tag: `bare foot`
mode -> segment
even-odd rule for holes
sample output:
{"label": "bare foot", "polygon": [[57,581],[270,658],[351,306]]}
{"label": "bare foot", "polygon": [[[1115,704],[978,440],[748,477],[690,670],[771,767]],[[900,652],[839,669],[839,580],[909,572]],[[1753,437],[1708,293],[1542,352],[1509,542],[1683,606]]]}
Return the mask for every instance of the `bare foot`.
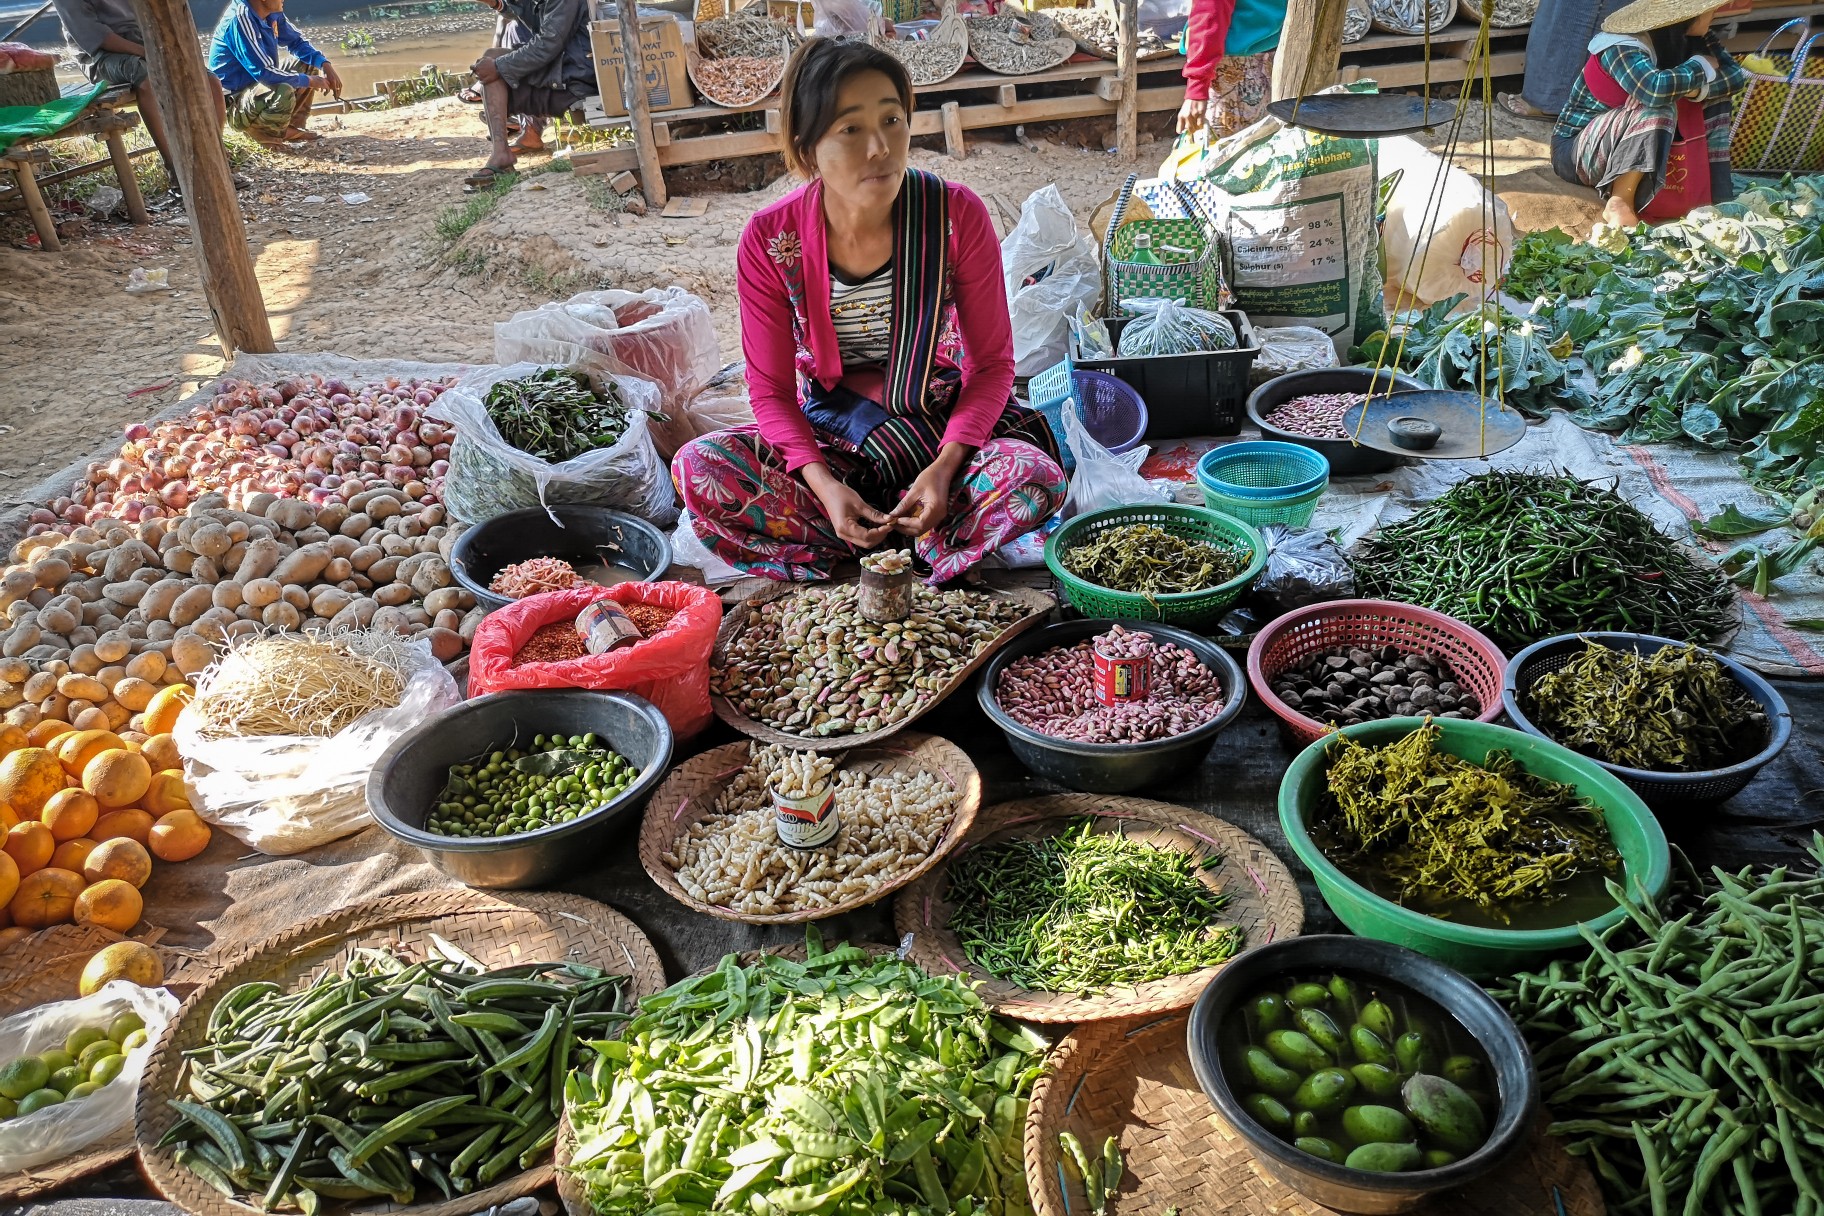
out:
{"label": "bare foot", "polygon": [[1603,210],[1603,221],[1618,229],[1625,231],[1630,230],[1640,223],[1639,216],[1632,205],[1612,196],[1605,204]]}
{"label": "bare foot", "polygon": [[517,153],[523,153],[538,154],[547,152],[549,149],[539,136],[529,134],[509,143],[512,150]]}
{"label": "bare foot", "polygon": [[293,128],[284,132],[282,139],[286,142],[313,142],[322,138],[317,133],[303,128]]}

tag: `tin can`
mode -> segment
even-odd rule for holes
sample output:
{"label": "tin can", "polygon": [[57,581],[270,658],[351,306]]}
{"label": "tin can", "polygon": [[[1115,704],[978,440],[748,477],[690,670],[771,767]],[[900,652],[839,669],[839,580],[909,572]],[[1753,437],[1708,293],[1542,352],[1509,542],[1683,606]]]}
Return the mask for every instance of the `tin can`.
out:
{"label": "tin can", "polygon": [[1108,654],[1099,638],[1093,649],[1093,688],[1098,703],[1106,708],[1125,703],[1144,701],[1151,695],[1152,660],[1149,646],[1143,654]]}
{"label": "tin can", "polygon": [[805,797],[789,797],[770,784],[769,789],[775,808],[776,830],[781,843],[796,849],[812,849],[827,843],[834,838],[840,827],[839,814],[834,803],[834,783],[828,783]]}
{"label": "tin can", "polygon": [[603,654],[641,640],[644,635],[618,603],[611,600],[600,600],[586,606],[577,616],[574,626],[584,638],[586,649],[592,654]]}

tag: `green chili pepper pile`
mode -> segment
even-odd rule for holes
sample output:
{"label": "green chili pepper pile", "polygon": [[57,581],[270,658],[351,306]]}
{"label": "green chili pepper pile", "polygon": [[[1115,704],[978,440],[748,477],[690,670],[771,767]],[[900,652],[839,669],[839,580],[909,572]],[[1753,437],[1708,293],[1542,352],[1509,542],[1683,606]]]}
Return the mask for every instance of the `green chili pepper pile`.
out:
{"label": "green chili pepper pile", "polygon": [[599,1055],[593,1067],[571,1073],[566,1106],[577,1142],[572,1164],[599,1216],[694,1212],[833,1213],[848,1216],[1031,1214],[1021,1146],[1028,1098],[1041,1069],[1045,1040],[991,1016],[978,995],[953,977],[936,978],[905,962],[845,945],[826,952],[812,929],[804,964],[771,955],[747,967],[728,955],[717,969],[647,998],[618,1041],[593,1044]]}
{"label": "green chili pepper pile", "polygon": [[489,417],[507,444],[542,460],[557,463],[618,442],[628,428],[629,410],[611,381],[603,393],[597,393],[584,374],[552,366],[517,380],[502,380],[490,388],[484,402]]}
{"label": "green chili pepper pile", "polygon": [[1242,574],[1252,557],[1246,550],[1187,539],[1150,524],[1134,524],[1110,528],[1096,535],[1095,539],[1071,547],[1063,556],[1063,565],[1072,574],[1091,583],[1113,590],[1149,596],[1194,592],[1216,587]]}
{"label": "green chili pepper pile", "polygon": [[[1599,937],[1583,930],[1594,952],[1581,961],[1555,960],[1543,972],[1523,973],[1491,990],[1509,1009],[1534,1049],[1543,1097],[1572,1153],[1586,1157],[1601,1179],[1612,1212],[1676,1216],[1815,1216],[1824,1211],[1824,876],[1796,877],[1782,867],[1766,872],[1716,870],[1708,887],[1676,849],[1674,893],[1659,907],[1635,903],[1613,882],[1609,887],[1629,916]],[[1824,836],[1814,835],[1809,854],[1824,865]]]}
{"label": "green chili pepper pile", "polygon": [[1686,641],[1709,641],[1729,628],[1733,590],[1714,567],[1694,562],[1644,514],[1608,488],[1584,484],[1569,476],[1497,471],[1469,478],[1404,521],[1384,528],[1363,544],[1353,563],[1361,594],[1432,608],[1477,627],[1509,652],[1554,634],[1598,630],[1646,632]]}
{"label": "green chili pepper pile", "polygon": [[387,1197],[406,1205],[429,1186],[446,1199],[479,1189],[545,1158],[555,1141],[565,1076],[576,1037],[599,1035],[628,1016],[619,1011],[624,978],[578,964],[536,963],[485,972],[452,948],[441,958],[409,966],[383,951],[357,950],[348,965],[289,995],[272,983],[247,983],[228,991],[209,1016],[208,1045],[186,1052],[189,1099],[169,1102],[181,1117],[163,1143],[178,1145],[176,1159],[216,1189],[269,1210],[282,1206],[314,1215],[325,1201]]}
{"label": "green chili pepper pile", "polygon": [[1120,831],[1096,831],[1096,818],[1083,818],[1056,835],[1019,837],[967,850],[952,867],[947,898],[954,908],[949,922],[970,960],[989,974],[1033,990],[1060,992],[1093,991],[1180,975],[1225,962],[1241,948],[1245,934],[1238,925],[1217,923],[1231,897],[1200,880],[1199,871],[1221,863],[1220,853],[1204,858],[1131,839]]}

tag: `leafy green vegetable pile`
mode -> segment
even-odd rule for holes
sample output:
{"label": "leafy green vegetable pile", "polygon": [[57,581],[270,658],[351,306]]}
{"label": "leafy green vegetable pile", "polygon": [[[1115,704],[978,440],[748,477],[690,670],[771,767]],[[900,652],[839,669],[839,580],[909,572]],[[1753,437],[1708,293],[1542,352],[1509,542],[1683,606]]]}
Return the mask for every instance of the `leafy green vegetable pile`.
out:
{"label": "leafy green vegetable pile", "polygon": [[1503,289],[1512,296],[1529,300],[1541,296],[1567,296],[1575,299],[1589,296],[1602,277],[1615,269],[1615,256],[1607,250],[1579,241],[1561,228],[1524,233],[1516,242],[1503,283]]}
{"label": "leafy green vegetable pile", "polygon": [[1372,334],[1351,355],[1359,363],[1380,367],[1398,361],[1401,368],[1434,389],[1480,392],[1492,400],[1498,393],[1505,403],[1531,417],[1542,418],[1554,407],[1575,411],[1589,407],[1590,398],[1570,380],[1571,341],[1553,328],[1519,316],[1492,302],[1457,316],[1450,315],[1468,297],[1460,294],[1426,309],[1406,327],[1403,339],[1384,330]]}

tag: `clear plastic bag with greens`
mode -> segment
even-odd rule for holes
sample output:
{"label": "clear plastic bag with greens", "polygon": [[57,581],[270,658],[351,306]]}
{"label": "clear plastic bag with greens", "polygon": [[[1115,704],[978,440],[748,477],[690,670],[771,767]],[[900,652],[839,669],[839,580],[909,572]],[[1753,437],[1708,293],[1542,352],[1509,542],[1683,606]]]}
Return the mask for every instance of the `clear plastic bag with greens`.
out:
{"label": "clear plastic bag with greens", "polygon": [[1128,298],[1121,301],[1122,310],[1131,315],[1118,340],[1117,353],[1118,357],[1144,357],[1230,350],[1237,346],[1237,337],[1232,324],[1218,313],[1184,304],[1170,298]]}

